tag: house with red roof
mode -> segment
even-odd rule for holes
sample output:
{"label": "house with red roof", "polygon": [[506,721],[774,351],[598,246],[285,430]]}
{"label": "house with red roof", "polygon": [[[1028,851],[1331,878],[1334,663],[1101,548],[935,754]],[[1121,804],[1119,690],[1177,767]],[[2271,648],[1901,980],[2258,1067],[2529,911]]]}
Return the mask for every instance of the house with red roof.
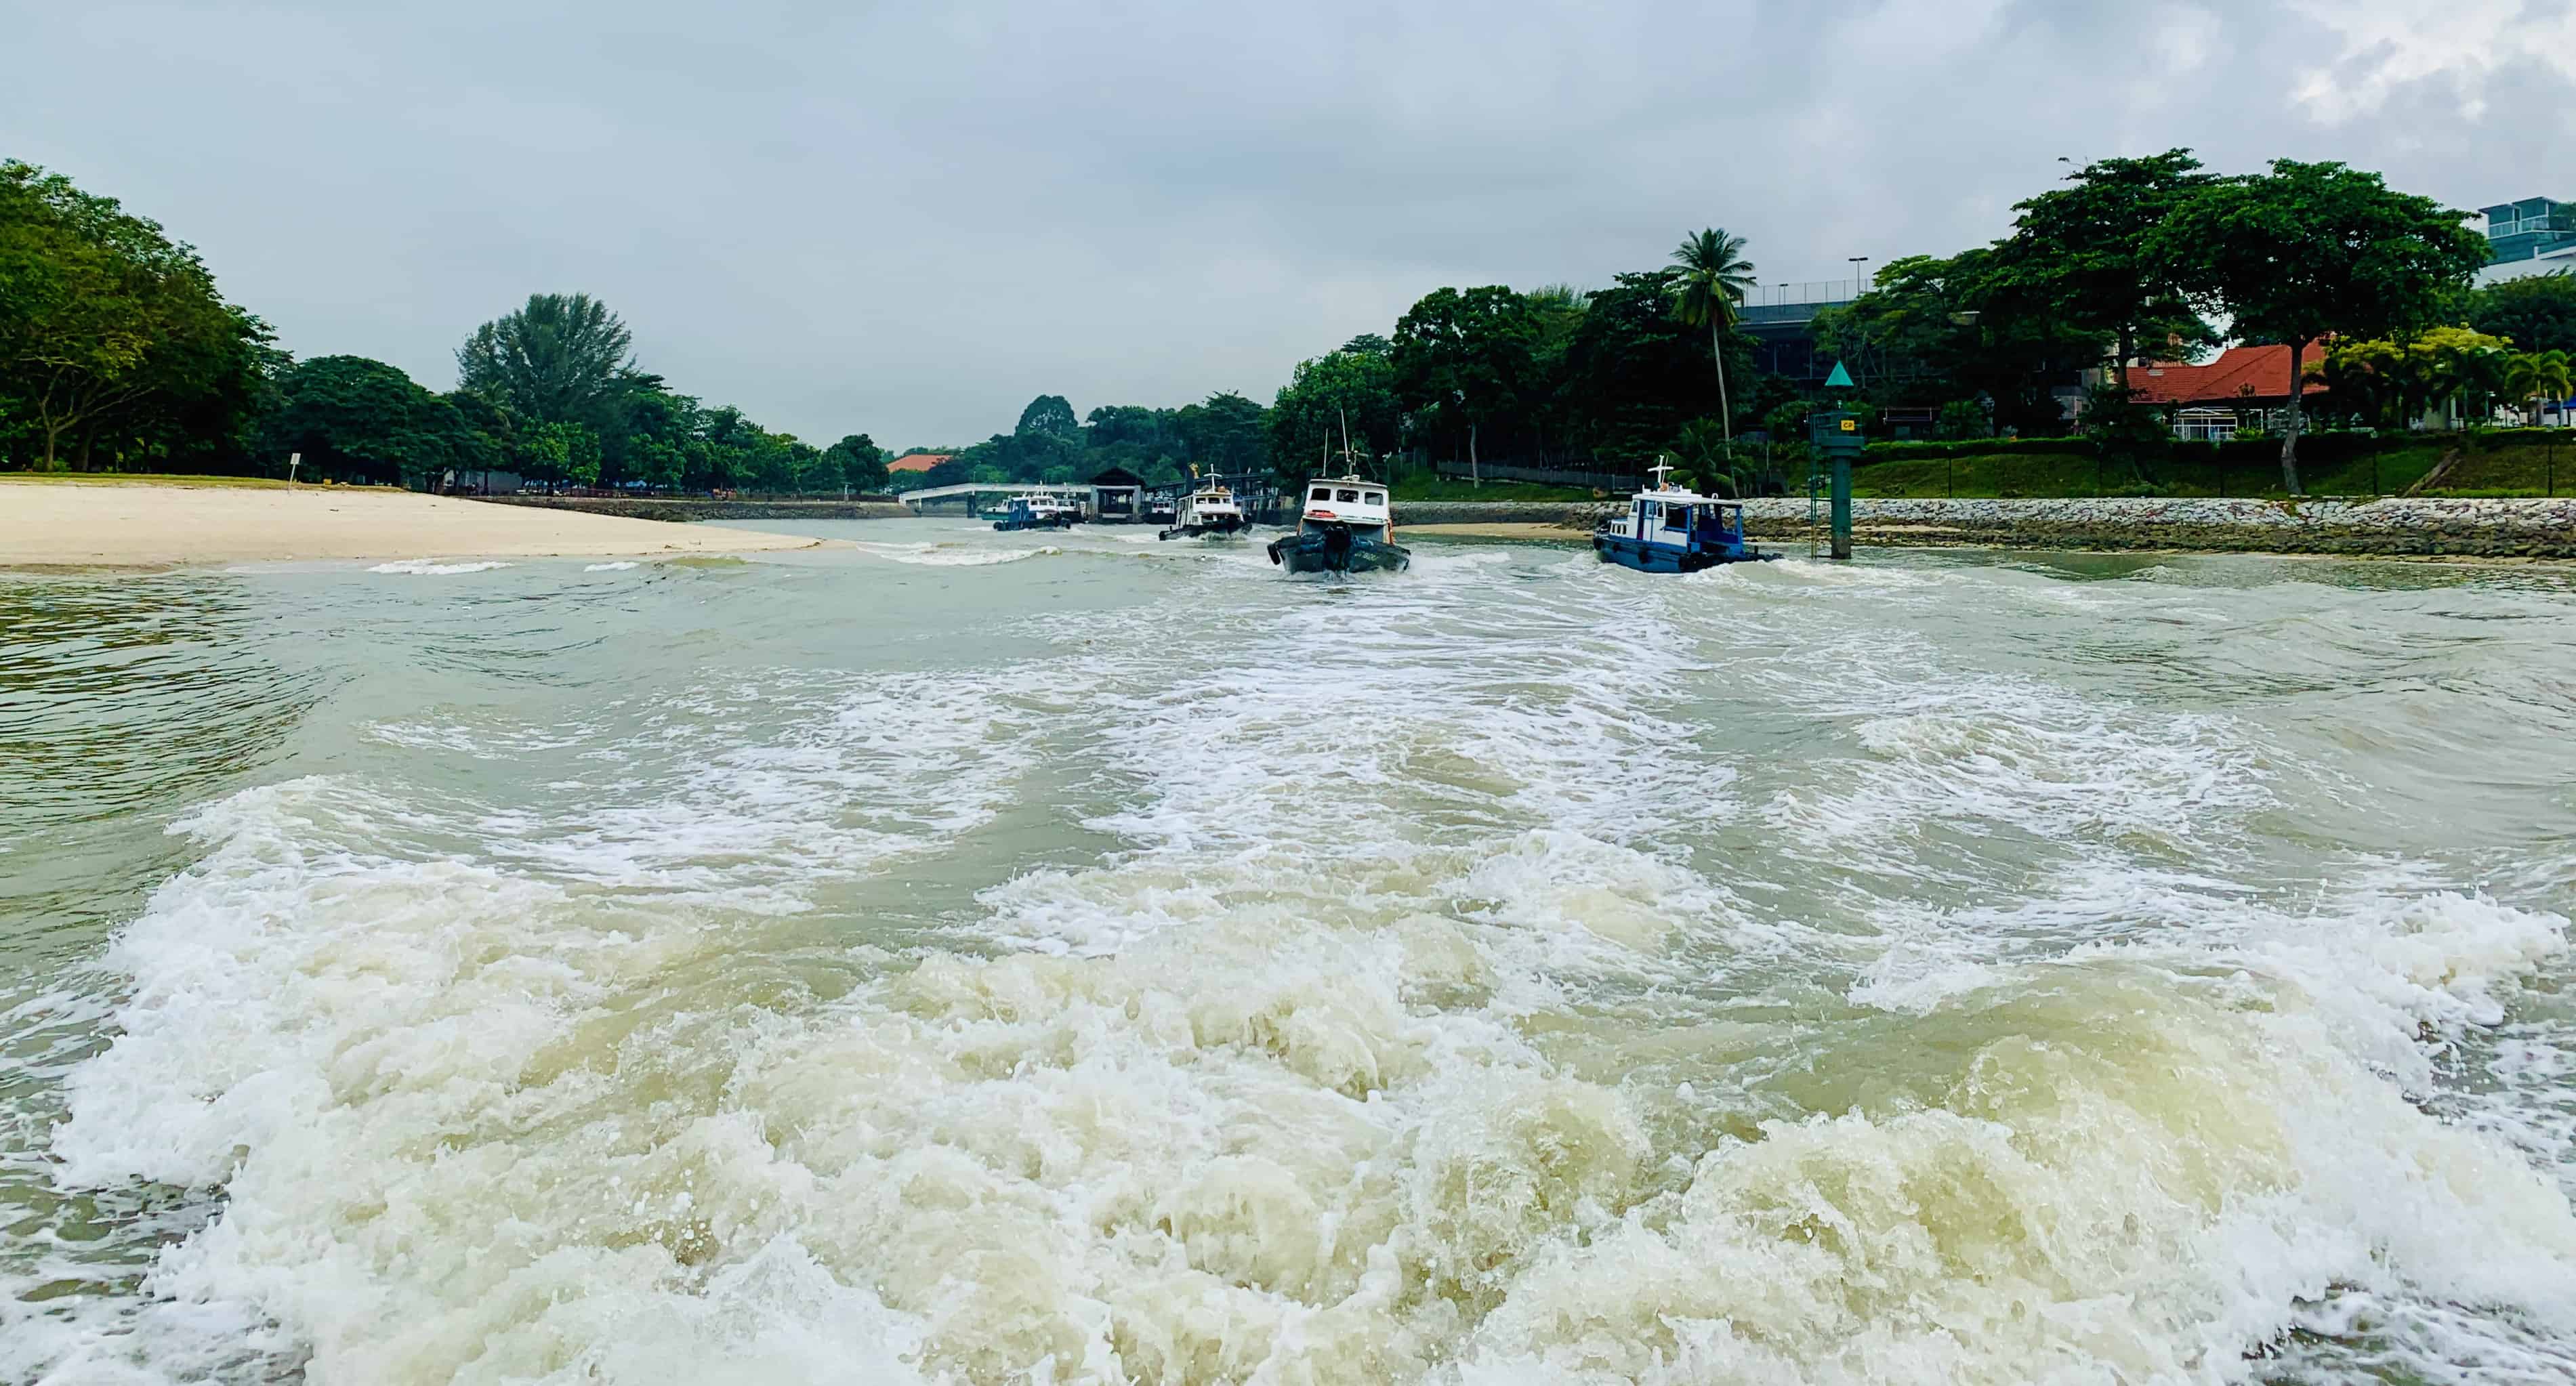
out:
{"label": "house with red roof", "polygon": [[914,453],[896,459],[888,464],[889,473],[924,473],[951,459],[956,454]]}
{"label": "house with red roof", "polygon": [[[2291,396],[2291,349],[2285,345],[2230,347],[2208,363],[2153,362],[2134,366],[2129,371],[2130,398],[2137,403],[2171,407],[2176,437],[2187,439],[2225,439],[2244,427],[2272,427],[2274,411],[2285,410]],[[2325,342],[2309,342],[2301,354],[2301,368],[2311,376],[2300,384],[2303,399],[2326,388],[2311,372],[2324,360]]]}

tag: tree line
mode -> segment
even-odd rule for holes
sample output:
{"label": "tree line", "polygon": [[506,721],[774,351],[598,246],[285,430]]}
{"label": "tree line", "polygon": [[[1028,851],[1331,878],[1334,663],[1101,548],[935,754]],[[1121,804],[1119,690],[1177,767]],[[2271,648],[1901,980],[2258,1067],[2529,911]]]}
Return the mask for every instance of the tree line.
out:
{"label": "tree line", "polygon": [[[2065,394],[2094,371],[2080,426],[2146,450],[2166,434],[2162,415],[2134,403],[2128,368],[2233,340],[2282,344],[2330,386],[2323,408],[2343,423],[2394,424],[2430,398],[2544,398],[2576,345],[2576,279],[2521,280],[2473,292],[2465,286],[2488,252],[2464,215],[2342,164],[2277,161],[2258,174],[2217,175],[2179,149],[2085,164],[2055,188],[2016,204],[2011,232],[1984,247],[1887,263],[1853,301],[1818,312],[1810,331],[1859,381],[1846,403],[1933,411],[1948,435],[2066,432]],[[347,355],[292,361],[257,317],[224,301],[192,249],[58,176],[13,161],[0,173],[0,444],[12,466],[238,470],[300,452],[322,474],[405,483],[502,471],[573,484],[800,492],[882,489],[887,457],[865,433],[820,448],[679,392],[637,364],[627,327],[586,295],[542,295],[475,330],[458,350],[458,388],[439,395],[385,363]],[[1719,488],[1749,485],[1736,443],[1749,433],[1796,438],[1818,392],[1809,379],[1761,370],[1740,318],[1755,273],[1743,239],[1713,227],[1689,233],[1665,263],[1614,274],[1605,288],[1438,287],[1390,325],[1299,363],[1268,405],[1229,390],[1179,408],[1109,404],[1080,415],[1058,394],[1031,400],[1013,430],[961,448],[916,483],[1072,481],[1117,467],[1158,483],[1198,471],[1309,474],[1342,458],[1507,461],[1630,472],[1667,455]],[[2291,491],[2305,401],[2294,395],[2280,453]]]}
{"label": "tree line", "polygon": [[302,476],[399,485],[474,487],[497,473],[559,484],[814,493],[882,490],[887,480],[885,452],[861,432],[820,448],[674,389],[635,361],[630,330],[607,307],[583,294],[542,294],[476,329],[457,350],[458,387],[435,393],[386,362],[345,354],[293,360],[258,316],[225,300],[198,254],[153,223],[32,164],[0,161],[0,460],[16,468],[233,473],[275,472],[300,453]]}
{"label": "tree line", "polygon": [[[1821,355],[1844,362],[1859,384],[1837,402],[1932,411],[1950,436],[2069,431],[2065,394],[2097,371],[2076,427],[2143,452],[2170,441],[2166,417],[2135,402],[2128,371],[2135,360],[2177,360],[2227,339],[2289,346],[2294,375],[2327,380],[2329,406],[2347,421],[2401,422],[2405,407],[2466,390],[2524,402],[2547,395],[2576,345],[2576,278],[2520,280],[2473,292],[2466,285],[2489,251],[2465,213],[2386,186],[2378,174],[2330,162],[2275,161],[2258,174],[2217,175],[2179,148],[2149,157],[2102,159],[2072,171],[2064,185],[2018,203],[2009,235],[1948,257],[1914,255],[1883,266],[1853,302],[1820,310],[1809,327]],[[1282,470],[1311,469],[1345,423],[1366,452],[1633,470],[1662,455],[1721,491],[1748,484],[1735,440],[1751,431],[1798,440],[1819,393],[1810,382],[1756,369],[1740,315],[1754,272],[1742,239],[1713,228],[1690,233],[1664,265],[1616,274],[1606,289],[1441,288],[1416,301],[1385,338],[1368,336],[1300,365],[1272,409],[1273,459]],[[2279,451],[2286,487],[2295,494],[2303,399],[2293,391]]]}

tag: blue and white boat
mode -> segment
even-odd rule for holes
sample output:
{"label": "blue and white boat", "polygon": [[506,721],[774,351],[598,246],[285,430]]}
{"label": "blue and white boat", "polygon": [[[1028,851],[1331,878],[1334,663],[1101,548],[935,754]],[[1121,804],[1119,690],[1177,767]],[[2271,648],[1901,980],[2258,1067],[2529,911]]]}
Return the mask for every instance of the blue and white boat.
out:
{"label": "blue and white boat", "polygon": [[1073,522],[1068,507],[1055,497],[1039,493],[1029,493],[1009,499],[1001,516],[992,524],[995,530],[1004,532],[1041,528],[1061,528]]}
{"label": "blue and white boat", "polygon": [[1691,572],[1728,562],[1755,561],[1777,556],[1760,552],[1746,543],[1741,502],[1704,496],[1670,484],[1668,464],[1651,468],[1657,480],[1653,489],[1637,492],[1625,512],[1600,521],[1592,538],[1599,559],[1647,572]]}

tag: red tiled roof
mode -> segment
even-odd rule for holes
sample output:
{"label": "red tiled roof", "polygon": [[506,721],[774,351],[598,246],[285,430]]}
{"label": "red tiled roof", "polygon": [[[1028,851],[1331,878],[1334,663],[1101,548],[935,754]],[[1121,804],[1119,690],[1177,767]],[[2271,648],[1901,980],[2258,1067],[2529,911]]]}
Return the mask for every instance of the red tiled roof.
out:
{"label": "red tiled roof", "polygon": [[918,453],[899,458],[888,464],[889,472],[926,472],[949,460],[955,454]]}
{"label": "red tiled roof", "polygon": [[[2208,364],[2157,363],[2131,369],[2128,377],[2133,399],[2142,403],[2171,404],[2214,404],[2245,400],[2288,400],[2291,350],[2284,345],[2229,348]],[[2302,368],[2313,367],[2323,359],[2324,343],[2311,341],[2302,353]],[[2306,380],[2303,393],[2319,392],[2325,386],[2313,378]]]}

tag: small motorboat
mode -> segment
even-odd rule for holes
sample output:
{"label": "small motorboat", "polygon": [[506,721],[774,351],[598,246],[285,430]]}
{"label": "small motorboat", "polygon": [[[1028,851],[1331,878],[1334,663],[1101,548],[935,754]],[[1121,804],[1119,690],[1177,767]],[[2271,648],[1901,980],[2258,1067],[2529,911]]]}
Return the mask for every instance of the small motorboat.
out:
{"label": "small motorboat", "polygon": [[1235,535],[1248,527],[1248,521],[1232,492],[1221,483],[1208,483],[1195,488],[1179,502],[1173,524],[1159,534],[1158,538]]}
{"label": "small motorboat", "polygon": [[1388,491],[1385,484],[1365,481],[1354,472],[1338,478],[1319,477],[1307,483],[1297,531],[1268,545],[1270,559],[1291,573],[1331,572],[1402,571],[1409,566],[1410,551],[1392,542],[1393,529]]}
{"label": "small motorboat", "polygon": [[1741,502],[1705,496],[1669,484],[1670,465],[1654,466],[1655,488],[1636,492],[1627,511],[1601,521],[1593,533],[1593,545],[1600,560],[1647,572],[1691,572],[1730,562],[1776,559],[1746,544]]}
{"label": "small motorboat", "polygon": [[1000,518],[995,520],[993,528],[998,531],[1012,531],[1043,528],[1061,528],[1071,523],[1066,506],[1055,497],[1036,492],[1010,498]]}
{"label": "small motorboat", "polygon": [[1177,517],[1177,508],[1174,501],[1167,497],[1155,497],[1147,502],[1142,517],[1144,522],[1168,529]]}

